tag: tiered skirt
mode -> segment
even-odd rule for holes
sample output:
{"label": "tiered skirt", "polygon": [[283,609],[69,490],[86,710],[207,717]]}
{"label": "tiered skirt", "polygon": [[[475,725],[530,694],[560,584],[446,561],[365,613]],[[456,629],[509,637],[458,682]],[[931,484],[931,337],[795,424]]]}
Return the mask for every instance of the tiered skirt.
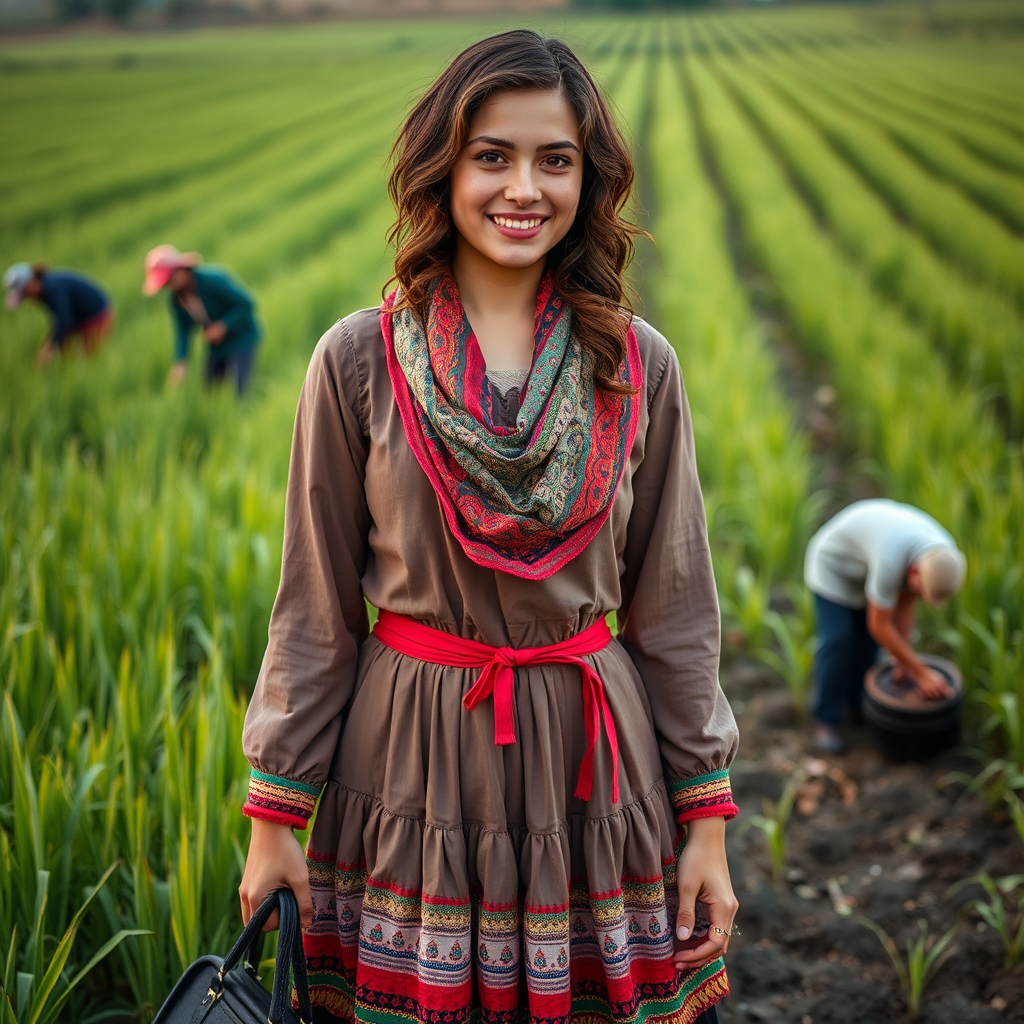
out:
{"label": "tiered skirt", "polygon": [[586,744],[579,670],[567,665],[517,670],[515,745],[495,747],[489,701],[468,712],[461,704],[477,673],[430,664],[398,654],[370,638],[328,785],[322,795],[308,850],[315,918],[304,940],[316,1020],[485,1024],[660,1021],[687,1024],[729,991],[721,959],[697,971],[677,972],[671,963],[677,896],[674,866],[684,838],[663,780],[659,749],[642,686],[628,657],[616,641],[592,658],[614,714],[619,741],[620,801],[611,803],[612,762],[606,741],[598,745],[592,798],[585,803],[572,795]]}

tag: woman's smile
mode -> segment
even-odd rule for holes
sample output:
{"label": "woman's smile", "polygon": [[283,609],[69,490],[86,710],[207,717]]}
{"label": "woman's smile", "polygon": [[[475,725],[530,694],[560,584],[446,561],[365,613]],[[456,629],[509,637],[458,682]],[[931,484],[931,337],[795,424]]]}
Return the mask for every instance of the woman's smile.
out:
{"label": "woman's smile", "polygon": [[525,216],[521,214],[488,214],[487,216],[503,236],[513,238],[534,238],[548,218],[534,215],[530,216]]}

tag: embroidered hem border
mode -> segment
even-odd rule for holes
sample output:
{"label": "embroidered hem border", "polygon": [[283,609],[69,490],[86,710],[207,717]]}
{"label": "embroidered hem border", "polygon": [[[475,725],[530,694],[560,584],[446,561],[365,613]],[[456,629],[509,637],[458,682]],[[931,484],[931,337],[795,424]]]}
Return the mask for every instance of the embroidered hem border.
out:
{"label": "embroidered hem border", "polygon": [[730,820],[738,814],[738,806],[733,802],[728,770],[723,769],[702,775],[669,783],[668,792],[680,824],[699,818],[720,816]]}
{"label": "embroidered hem border", "polygon": [[249,817],[290,825],[294,828],[305,829],[314,809],[320,789],[302,782],[272,775],[253,768],[251,772],[247,799],[242,812]]}
{"label": "embroidered hem border", "polygon": [[[674,983],[642,984],[636,987],[636,1011],[625,1016],[614,1015],[616,1008],[601,983],[583,980],[573,985],[569,1014],[528,1018],[532,1024],[609,1024],[609,1019],[618,1024],[691,1024],[705,1011],[729,995],[730,991],[723,960],[719,958],[698,971],[678,976]],[[412,1021],[422,1024],[461,1024],[476,1019],[485,1024],[519,1024],[525,1019],[518,1007],[508,1010],[470,1009],[426,1010],[412,998],[388,996],[365,986],[354,988],[343,976],[335,974],[312,974],[309,978],[309,989],[318,1020],[325,1021],[324,1012],[333,1021],[348,1023],[357,1020],[376,1024],[401,1024]]]}
{"label": "embroidered hem border", "polygon": [[[381,1024],[416,1021],[420,1024],[518,1024],[528,1012],[531,1024],[608,1024],[690,1024],[699,1014],[729,993],[722,959],[695,971],[677,973],[672,963],[676,852],[663,862],[661,873],[649,878],[624,877],[616,891],[596,893],[578,878],[570,883],[567,902],[557,906],[488,903],[479,896],[448,898],[408,889],[368,876],[365,864],[343,864],[311,851],[307,857],[316,911],[304,941],[312,998],[320,1019],[372,1021]],[[524,979],[529,1007],[522,1005]]]}

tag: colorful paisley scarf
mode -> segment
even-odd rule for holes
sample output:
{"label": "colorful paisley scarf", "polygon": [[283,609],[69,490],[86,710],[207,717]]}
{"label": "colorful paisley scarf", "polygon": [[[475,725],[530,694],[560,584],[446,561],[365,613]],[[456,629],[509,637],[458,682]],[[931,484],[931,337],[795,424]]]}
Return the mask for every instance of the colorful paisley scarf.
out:
{"label": "colorful paisley scarf", "polygon": [[643,375],[635,331],[629,328],[622,380],[639,391],[635,396],[615,396],[595,387],[592,355],[571,332],[571,310],[545,275],[536,306],[534,357],[515,426],[494,424],[485,362],[463,309],[454,280],[449,274],[435,283],[426,328],[411,309],[395,310],[397,289],[386,298],[380,314],[389,372],[407,440],[436,493],[448,525],[468,557],[477,564],[527,579],[546,579],[582,551],[605,523],[635,437],[643,393]]}

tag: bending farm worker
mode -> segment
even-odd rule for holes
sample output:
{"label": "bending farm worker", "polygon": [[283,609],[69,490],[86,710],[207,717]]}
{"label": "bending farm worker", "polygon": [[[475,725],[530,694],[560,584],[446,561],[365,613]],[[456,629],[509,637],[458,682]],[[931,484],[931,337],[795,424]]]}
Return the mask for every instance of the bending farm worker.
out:
{"label": "bending farm worker", "polygon": [[250,381],[261,331],[255,315],[254,299],[244,286],[222,268],[209,265],[201,265],[198,253],[181,253],[172,245],[163,244],[150,250],[145,259],[144,295],[153,295],[164,289],[168,290],[171,313],[175,328],[175,356],[169,379],[174,384],[180,384],[186,375],[191,333],[196,325],[200,327],[208,346],[205,374],[208,387],[233,379],[238,395],[244,394]]}
{"label": "bending farm worker", "polygon": [[[737,910],[725,849],[726,821],[736,813],[727,772],[739,737],[719,683],[719,615],[688,407],[678,360],[669,342],[628,308],[623,278],[635,229],[621,216],[635,177],[630,152],[589,73],[565,43],[518,30],[482,40],[455,57],[410,112],[398,136],[389,188],[397,211],[393,284],[381,306],[351,313],[328,330],[316,347],[298,404],[288,481],[281,579],[262,668],[248,709],[242,743],[252,770],[247,804],[253,830],[239,895],[246,920],[270,890],[288,884],[299,898],[316,1024],[363,1021],[661,1021],[667,1024],[711,1024],[728,987],[724,962]],[[306,850],[294,836],[318,807]],[[380,610],[371,631],[366,603]]]}
{"label": "bending farm worker", "polygon": [[46,366],[58,352],[64,351],[68,339],[76,335],[81,337],[84,353],[92,355],[112,330],[113,316],[110,299],[96,283],[82,275],[66,269],[50,270],[43,261],[32,264],[21,262],[9,267],[3,277],[7,309],[14,309],[26,298],[35,300],[47,308],[51,316],[50,330],[37,357],[39,366]]}
{"label": "bending farm worker", "polygon": [[910,640],[917,600],[941,607],[961,589],[965,573],[965,560],[951,535],[931,517],[917,508],[885,499],[856,501],[827,522],[810,540],[805,559],[805,583],[813,593],[820,644],[815,657],[816,694],[813,708],[816,747],[824,753],[838,753],[845,747],[839,728],[847,714],[856,719],[860,714],[865,673],[874,663],[881,646],[898,661],[897,671],[912,679],[926,699],[941,699],[952,695],[949,686],[942,676],[919,659]]}

